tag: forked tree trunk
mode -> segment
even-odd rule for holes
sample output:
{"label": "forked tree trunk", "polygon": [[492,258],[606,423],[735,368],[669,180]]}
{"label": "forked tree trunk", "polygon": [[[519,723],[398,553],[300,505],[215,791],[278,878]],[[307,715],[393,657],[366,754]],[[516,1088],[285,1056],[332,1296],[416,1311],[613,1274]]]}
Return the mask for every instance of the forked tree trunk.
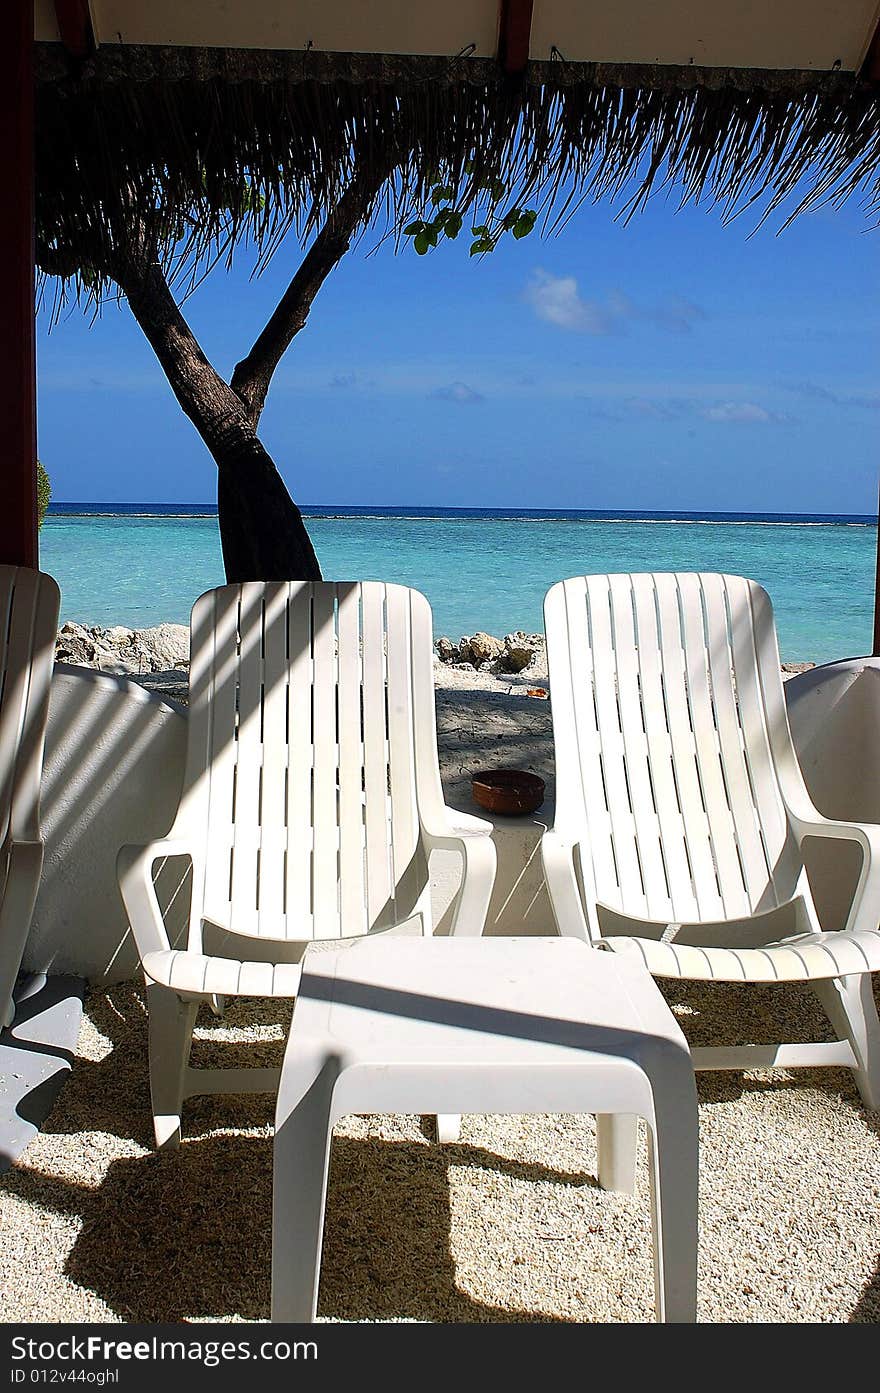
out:
{"label": "forked tree trunk", "polygon": [[[293,579],[319,580],[322,572],[300,512],[256,433],[272,378],[279,361],[306,322],[315,297],[330,272],[346,252],[357,229],[368,221],[373,203],[397,164],[393,150],[386,150],[384,160],[374,162],[368,172],[357,172],[315,237],[263,330],[228,382],[211,365],[172,295],[155,241],[135,212],[102,269],[120,286],[139,325],[151,345],[185,414],[189,417],[218,466],[218,512],[225,570],[228,581]],[[43,269],[56,274],[70,274],[69,268],[44,249]]]}
{"label": "forked tree trunk", "polygon": [[158,262],[131,256],[115,272],[137,321],[154,350],[184,413],[190,418],[218,466],[218,515],[227,581],[294,579],[313,580],[322,578],[319,564],[303,520],[272,460],[256,434],[256,420],[238,394],[212,367],[177,305]]}
{"label": "forked tree trunk", "polygon": [[257,433],[271,380],[280,360],[307,321],[315,296],[358,232],[368,226],[378,197],[400,162],[401,154],[393,143],[371,149],[369,169],[355,168],[348,186],[327,214],[264,328],[228,382],[212,367],[175,300],[164,271],[161,239],[168,231],[158,232],[133,199],[129,217],[111,228],[99,263],[84,267],[64,248],[42,245],[39,250],[40,270],[67,280],[80,272],[80,289],[106,277],[115,282],[128,300],[132,313],[153,349],[181,407],[196,428],[218,467],[218,514],[226,578],[232,582],[267,579],[321,579],[320,566],[300,512]]}

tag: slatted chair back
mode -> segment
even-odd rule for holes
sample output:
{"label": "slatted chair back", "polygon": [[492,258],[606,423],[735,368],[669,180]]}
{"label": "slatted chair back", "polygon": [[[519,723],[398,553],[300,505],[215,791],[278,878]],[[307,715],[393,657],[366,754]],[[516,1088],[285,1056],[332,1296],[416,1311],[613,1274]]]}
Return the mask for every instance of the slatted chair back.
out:
{"label": "slatted chair back", "polygon": [[[434,718],[431,613],[425,597],[404,587],[379,583],[254,583],[224,586],[201,597],[193,608],[187,769],[177,826],[203,845],[203,857],[194,859],[194,909],[229,931],[254,937],[305,941],[355,935],[402,920],[415,911],[428,877],[420,840],[416,785],[420,777],[439,780]],[[194,912],[189,947],[200,947],[200,926]]]}
{"label": "slatted chair back", "polygon": [[[58,586],[50,576],[27,568],[0,564],[0,850],[12,841],[37,842],[40,836],[39,821],[40,778],[60,601]],[[2,892],[3,872],[0,868],[0,896]]]}
{"label": "slatted chair back", "polygon": [[559,582],[547,593],[545,615],[557,760],[557,825],[579,841],[585,905],[596,933],[596,902],[631,918],[668,923],[702,923],[746,918],[809,894],[800,853],[791,835],[779,787],[777,760],[791,750],[772,609],[767,592],[750,580],[730,575],[681,573],[583,576]]}

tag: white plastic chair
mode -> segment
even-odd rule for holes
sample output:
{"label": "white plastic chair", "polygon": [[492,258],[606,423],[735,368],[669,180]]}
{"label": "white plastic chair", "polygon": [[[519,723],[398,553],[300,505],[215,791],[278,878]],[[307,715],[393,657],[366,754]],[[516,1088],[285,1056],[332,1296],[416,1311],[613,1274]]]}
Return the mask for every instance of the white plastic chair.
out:
{"label": "white plastic chair", "polygon": [[[401,586],[378,583],[253,583],[221,587],[202,596],[193,608],[187,760],[180,806],[168,838],[119,852],[119,881],[147,981],[150,1033],[150,1076],[157,1145],[179,1142],[181,1100],[196,1093],[274,1091],[278,1071],[188,1068],[197,1004],[228,996],[290,998],[298,992],[303,948],[310,940],[333,940],[399,926],[418,915],[423,932],[431,932],[427,856],[435,847],[458,850],[465,863],[452,931],[481,935],[494,879],[495,856],[490,824],[444,806],[436,743],[431,612],[424,596]],[[184,856],[192,862],[192,894],[187,943],[180,950],[170,944],[153,885],[153,868],[159,859]],[[206,934],[218,930],[239,937],[242,958],[207,951]],[[448,1119],[440,1135],[454,1136],[455,1119]]]}
{"label": "white plastic chair", "polygon": [[[543,840],[543,862],[558,929],[640,960],[655,976],[745,983],[808,982],[818,997],[839,1038],[833,1042],[693,1049],[694,1067],[710,1070],[833,1065],[850,1067],[867,1108],[880,1106],[880,1032],[869,973],[880,968],[880,828],[825,819],[811,804],[789,731],[771,603],[765,591],[751,580],[720,574],[621,574],[577,577],[553,585],[544,602],[556,751],[557,797],[555,827]],[[846,925],[824,931],[817,918],[800,848],[809,836],[858,842],[864,860]]]}
{"label": "white plastic chair", "polygon": [[58,586],[50,576],[25,568],[0,564],[0,1028],[11,1024],[14,1016],[13,991],[31,921],[42,867],[43,847],[40,835],[40,782],[60,601]]}

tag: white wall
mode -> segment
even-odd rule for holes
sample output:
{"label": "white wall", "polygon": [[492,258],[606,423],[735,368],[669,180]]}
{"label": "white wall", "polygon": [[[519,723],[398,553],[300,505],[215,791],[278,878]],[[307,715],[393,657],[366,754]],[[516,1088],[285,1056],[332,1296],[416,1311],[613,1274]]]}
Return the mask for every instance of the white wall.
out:
{"label": "white wall", "polygon": [[182,780],[186,725],[184,712],[125,679],[59,664],[53,678],[43,780],[41,818],[46,850],[42,880],[24,961],[27,970],[71,973],[95,979],[117,980],[134,975],[138,963],[117,885],[115,866],[118,847],[128,842],[141,842],[166,834],[174,816]]}
{"label": "white wall", "polygon": [[[866,657],[828,664],[798,675],[785,684],[791,730],[806,781],[818,810],[827,816],[847,820],[880,823],[880,659]],[[828,930],[844,926],[861,864],[861,853],[855,844],[813,838],[805,844],[805,858],[820,920]]]}

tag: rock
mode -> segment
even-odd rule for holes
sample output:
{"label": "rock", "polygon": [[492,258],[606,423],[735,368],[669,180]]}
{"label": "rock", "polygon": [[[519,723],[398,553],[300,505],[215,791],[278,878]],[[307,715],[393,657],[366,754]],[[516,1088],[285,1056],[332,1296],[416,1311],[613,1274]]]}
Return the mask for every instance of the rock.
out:
{"label": "rock", "polygon": [[[463,664],[469,667],[476,667],[479,661],[472,650],[472,640],[470,636],[464,634],[457,643],[445,636],[441,636],[435,643],[436,652],[439,659],[442,663],[453,666],[459,666]],[[489,635],[482,635],[483,638],[490,639]]]}
{"label": "rock", "polygon": [[97,653],[96,645],[89,632],[82,626],[72,622],[67,622],[62,627],[56,640],[56,660],[83,666],[94,666]]}
{"label": "rock", "polygon": [[68,622],[62,626],[56,640],[56,660],[115,674],[132,675],[179,670],[188,664],[189,635],[186,626],[166,624],[143,630],[133,630],[123,626],[105,628]]}
{"label": "rock", "polygon": [[527,635],[524,631],[516,631],[505,636],[502,664],[507,671],[518,673],[530,666],[545,651],[545,640],[542,634]]}
{"label": "rock", "polygon": [[485,664],[495,662],[505,652],[505,644],[500,640],[484,632],[480,631],[472,635],[469,641],[471,660],[478,669]]}
{"label": "rock", "polygon": [[139,631],[140,639],[152,652],[157,665],[150,670],[157,671],[175,670],[189,664],[189,627],[181,624],[164,623]]}
{"label": "rock", "polygon": [[451,665],[457,670],[474,672],[475,668],[473,663],[464,661],[465,662],[456,662]]}

